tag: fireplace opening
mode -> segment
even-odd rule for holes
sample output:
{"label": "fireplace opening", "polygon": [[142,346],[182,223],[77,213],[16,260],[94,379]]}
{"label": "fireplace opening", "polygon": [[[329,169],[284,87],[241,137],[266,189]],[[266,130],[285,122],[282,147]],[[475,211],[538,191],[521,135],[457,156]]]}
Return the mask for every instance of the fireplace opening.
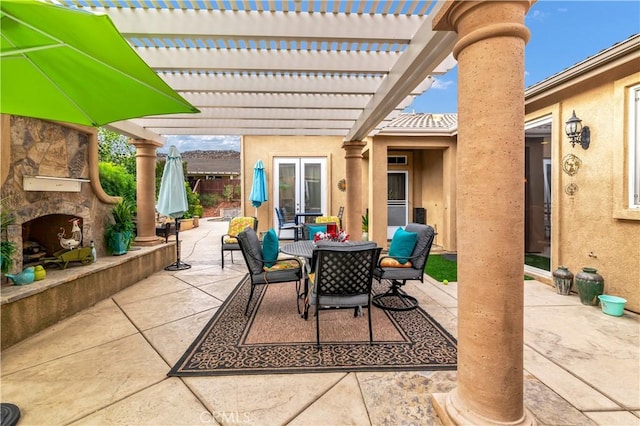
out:
{"label": "fireplace opening", "polygon": [[22,224],[23,260],[23,266],[26,267],[41,263],[41,259],[45,257],[52,257],[55,253],[67,248],[82,247],[83,243],[82,239],[83,219],[76,216],[64,214],[51,214],[36,218]]}

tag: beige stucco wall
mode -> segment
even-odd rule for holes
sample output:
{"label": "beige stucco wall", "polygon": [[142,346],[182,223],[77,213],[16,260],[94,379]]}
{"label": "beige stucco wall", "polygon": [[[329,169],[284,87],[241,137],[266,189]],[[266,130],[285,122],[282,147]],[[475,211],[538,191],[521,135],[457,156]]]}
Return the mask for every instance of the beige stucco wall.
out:
{"label": "beige stucco wall", "polygon": [[456,184],[456,146],[455,137],[439,136],[376,136],[373,141],[373,147],[370,154],[370,163],[369,178],[372,183],[367,206],[371,209],[371,226],[370,233],[375,241],[384,246],[387,244],[386,234],[387,212],[387,180],[386,175],[388,155],[406,155],[409,163],[405,166],[390,166],[388,170],[405,170],[409,172],[409,220],[413,221],[413,208],[424,207],[427,211],[427,223],[435,228],[438,233],[435,243],[446,250],[456,251],[456,211],[455,206]]}
{"label": "beige stucco wall", "polygon": [[[552,271],[559,265],[565,265],[575,274],[585,267],[595,267],[605,279],[605,293],[627,298],[627,308],[636,312],[640,311],[640,211],[629,210],[626,199],[628,175],[627,145],[628,141],[628,87],[640,83],[640,73],[636,72],[621,76],[619,71],[597,75],[557,94],[548,96],[528,105],[526,119],[531,120],[547,115],[553,116],[552,130]],[[573,149],[564,134],[564,122],[570,117],[573,110],[591,130],[591,145],[587,151],[577,145]],[[582,166],[577,174],[572,177],[562,171],[562,158],[571,152],[582,160]],[[578,191],[572,196],[565,193],[565,189],[571,182],[578,186]]]}
{"label": "beige stucco wall", "polygon": [[331,214],[337,214],[339,206],[346,206],[345,192],[337,190],[337,184],[339,180],[345,178],[345,152],[342,148],[342,137],[306,136],[244,136],[241,141],[241,160],[242,192],[243,196],[241,209],[244,215],[254,216],[256,211],[248,199],[251,189],[253,174],[253,168],[257,160],[263,160],[268,184],[269,201],[257,209],[257,215],[259,223],[259,232],[263,232],[272,227],[277,230],[277,223],[274,218],[275,214],[273,176],[274,157],[325,157],[327,161],[328,192],[327,197],[327,205]]}

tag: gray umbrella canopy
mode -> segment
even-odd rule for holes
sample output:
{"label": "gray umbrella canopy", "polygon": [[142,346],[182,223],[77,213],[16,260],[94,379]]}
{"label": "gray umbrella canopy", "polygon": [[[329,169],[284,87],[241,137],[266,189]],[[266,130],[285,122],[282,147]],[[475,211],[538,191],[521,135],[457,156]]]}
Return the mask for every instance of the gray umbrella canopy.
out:
{"label": "gray umbrella canopy", "polygon": [[180,154],[175,146],[171,146],[167,158],[162,177],[158,199],[156,207],[157,211],[166,216],[175,218],[176,232],[176,262],[166,267],[165,270],[174,271],[188,269],[192,266],[180,261],[180,247],[179,232],[180,224],[178,220],[188,211],[188,203],[185,186],[184,172],[182,166],[182,160]]}
{"label": "gray umbrella canopy", "polygon": [[181,218],[188,209],[188,204],[185,186],[185,181],[181,157],[179,152],[175,146],[171,146],[167,158],[162,177],[156,209],[163,215],[175,218]]}

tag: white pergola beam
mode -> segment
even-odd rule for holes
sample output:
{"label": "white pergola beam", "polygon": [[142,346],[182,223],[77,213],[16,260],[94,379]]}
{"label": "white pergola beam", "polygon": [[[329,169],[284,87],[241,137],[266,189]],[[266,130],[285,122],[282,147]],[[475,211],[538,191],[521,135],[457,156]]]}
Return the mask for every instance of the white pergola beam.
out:
{"label": "white pergola beam", "polygon": [[432,18],[438,12],[432,10],[432,14],[417,32],[412,43],[393,67],[377,92],[363,111],[361,116],[357,121],[345,139],[347,141],[362,140],[419,84],[437,67],[446,60],[453,49],[457,36],[455,32],[437,32],[432,29]]}
{"label": "white pergola beam", "polygon": [[145,117],[145,120],[165,121],[169,119],[232,119],[241,117],[248,120],[271,119],[296,119],[339,120],[354,120],[358,118],[361,110],[355,109],[297,108],[219,108],[205,107],[200,109],[200,114],[175,114],[168,116],[157,116]]}
{"label": "white pergola beam", "polygon": [[268,129],[275,128],[311,128],[316,129],[320,128],[331,129],[342,129],[344,134],[353,124],[353,120],[303,120],[299,119],[281,120],[277,119],[259,120],[248,120],[243,118],[229,119],[171,119],[169,115],[166,119],[161,121],[149,119],[137,119],[136,123],[146,128],[156,125],[160,125],[171,128],[192,127],[222,128],[225,127],[245,127],[250,126],[254,128]]}
{"label": "white pergola beam", "polygon": [[417,29],[425,21],[425,16],[315,13],[292,13],[276,12],[199,10],[165,9],[136,9],[115,7],[117,8],[89,8],[97,12],[107,13],[121,33],[126,37],[168,37],[198,39],[213,39],[217,38],[243,40],[307,40],[391,43],[408,43]]}
{"label": "white pergola beam", "polygon": [[151,68],[162,70],[201,70],[259,72],[264,71],[276,72],[331,73],[351,73],[386,74],[400,57],[400,53],[392,52],[379,52],[313,51],[269,50],[207,49],[136,47],[136,52]]}
{"label": "white pergola beam", "polygon": [[283,128],[263,129],[251,127],[233,128],[229,127],[225,128],[217,128],[213,129],[207,128],[165,128],[159,127],[150,129],[164,135],[235,135],[239,136],[248,135],[300,136],[335,136],[344,137],[345,131],[341,129],[329,129]]}
{"label": "white pergola beam", "polygon": [[130,120],[126,120],[122,121],[114,122],[104,126],[107,129],[126,136],[133,139],[141,139],[154,141],[163,144],[166,142],[164,137]]}
{"label": "white pergola beam", "polygon": [[213,74],[191,73],[173,73],[165,72],[158,75],[177,92],[199,91],[226,92],[271,93],[277,92],[286,93],[334,93],[357,94],[374,94],[383,78],[382,76],[351,76],[297,75]]}
{"label": "white pergola beam", "polygon": [[227,107],[254,108],[309,108],[350,109],[360,109],[364,108],[371,96],[359,95],[334,95],[312,94],[292,94],[270,93],[198,93],[186,92],[181,94],[184,98],[198,108],[205,107],[219,107],[223,108]]}

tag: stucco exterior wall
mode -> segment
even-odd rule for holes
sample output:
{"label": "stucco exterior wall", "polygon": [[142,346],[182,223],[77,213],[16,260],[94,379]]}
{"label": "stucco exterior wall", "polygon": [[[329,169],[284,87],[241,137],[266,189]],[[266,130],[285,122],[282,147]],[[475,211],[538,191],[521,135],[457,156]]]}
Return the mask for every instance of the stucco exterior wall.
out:
{"label": "stucco exterior wall", "polygon": [[243,196],[241,210],[244,215],[254,216],[256,211],[248,199],[251,189],[253,174],[253,168],[257,160],[263,160],[268,184],[269,201],[257,209],[257,215],[259,223],[258,232],[264,232],[272,227],[277,230],[277,222],[275,218],[274,192],[273,169],[275,157],[325,157],[327,161],[327,199],[328,213],[337,214],[339,207],[346,205],[345,192],[338,191],[337,184],[339,180],[345,178],[345,152],[342,148],[342,137],[307,136],[244,136],[241,141],[241,160],[242,192]]}
{"label": "stucco exterior wall", "polygon": [[[625,199],[628,171],[628,97],[628,87],[640,83],[640,72],[621,77],[617,74],[601,75],[575,86],[573,91],[565,90],[559,100],[557,95],[548,97],[546,104],[542,98],[527,106],[526,120],[532,120],[547,114],[552,114],[552,271],[560,264],[568,267],[574,274],[586,267],[595,267],[605,280],[605,293],[627,298],[627,308],[636,312],[640,312],[640,211],[628,209]],[[564,124],[573,111],[591,131],[591,145],[587,151],[577,145],[573,149],[564,133]],[[562,160],[568,153],[574,153],[583,163],[577,174],[572,177],[562,171]],[[570,183],[577,185],[578,191],[571,196],[564,191]]]}
{"label": "stucco exterior wall", "polygon": [[395,166],[388,169],[405,170],[409,171],[409,220],[413,221],[413,208],[418,207],[427,208],[427,223],[435,228],[438,233],[436,244],[449,251],[456,251],[456,210],[455,206],[456,182],[456,146],[455,137],[439,136],[376,136],[373,141],[373,161],[370,157],[370,179],[374,180],[370,188],[369,206],[373,206],[372,213],[373,231],[369,231],[377,243],[386,246],[387,200],[387,187],[386,172],[388,155],[407,155],[409,163],[405,166]]}

